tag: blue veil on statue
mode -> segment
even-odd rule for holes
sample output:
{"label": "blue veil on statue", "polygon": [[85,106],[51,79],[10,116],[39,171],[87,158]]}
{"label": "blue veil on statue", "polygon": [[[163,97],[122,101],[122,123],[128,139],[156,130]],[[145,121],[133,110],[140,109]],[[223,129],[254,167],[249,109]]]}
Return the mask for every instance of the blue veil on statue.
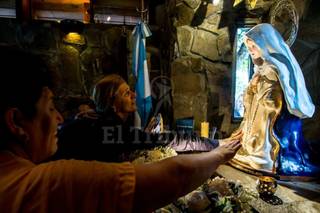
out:
{"label": "blue veil on statue", "polygon": [[300,67],[288,46],[285,42],[280,34],[272,25],[265,23],[254,26],[245,36],[254,41],[261,51],[263,60],[273,65],[277,68],[279,79],[285,101],[280,116],[278,117],[273,129],[274,133],[280,144],[280,150],[277,162],[277,174],[285,176],[313,176],[319,173],[319,167],[314,166],[310,161],[310,157],[312,151],[304,139],[302,132],[301,118],[305,118],[312,117],[315,111],[315,107],[306,88],[305,81]]}
{"label": "blue veil on statue", "polygon": [[289,112],[294,115],[301,118],[312,117],[315,110],[315,107],[306,88],[304,78],[300,67],[287,44],[285,42],[279,32],[274,29],[272,25],[265,23],[256,26],[246,33],[246,36],[254,41],[260,48],[262,52],[262,58],[277,67],[280,83],[282,88]]}

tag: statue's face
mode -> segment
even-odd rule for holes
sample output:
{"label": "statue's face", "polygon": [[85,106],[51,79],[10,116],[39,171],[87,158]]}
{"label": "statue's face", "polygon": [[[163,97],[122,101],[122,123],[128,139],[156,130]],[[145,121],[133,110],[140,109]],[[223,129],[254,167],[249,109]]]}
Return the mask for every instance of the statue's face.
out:
{"label": "statue's face", "polygon": [[249,53],[253,60],[261,58],[261,52],[259,48],[255,43],[255,42],[248,38],[246,38],[245,42],[244,42],[247,48]]}

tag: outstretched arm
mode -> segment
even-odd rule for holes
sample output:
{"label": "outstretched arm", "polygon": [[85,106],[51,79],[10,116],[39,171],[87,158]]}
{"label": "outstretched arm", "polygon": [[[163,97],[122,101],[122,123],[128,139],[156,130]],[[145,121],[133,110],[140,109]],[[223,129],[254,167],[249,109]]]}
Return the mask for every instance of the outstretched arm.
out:
{"label": "outstretched arm", "polygon": [[135,167],[136,173],[136,186],[134,202],[134,212],[149,212],[165,205],[195,189],[211,176],[218,166],[226,162],[232,158],[240,147],[241,145],[239,141],[233,141],[233,142],[223,145],[212,151],[206,153],[183,155],[176,156],[159,162],[148,164],[138,165]]}

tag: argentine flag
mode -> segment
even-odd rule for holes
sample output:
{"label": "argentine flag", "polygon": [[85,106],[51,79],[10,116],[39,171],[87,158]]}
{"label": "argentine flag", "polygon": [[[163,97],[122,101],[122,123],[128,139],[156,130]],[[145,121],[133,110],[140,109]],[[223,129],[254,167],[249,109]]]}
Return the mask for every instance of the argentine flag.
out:
{"label": "argentine flag", "polygon": [[133,59],[132,63],[133,67],[133,73],[136,78],[136,83],[135,87],[136,95],[136,101],[137,109],[138,113],[136,113],[135,118],[135,127],[140,128],[144,128],[147,124],[147,120],[151,110],[152,106],[151,92],[150,85],[148,69],[147,65],[146,50],[146,39],[144,38],[151,36],[150,30],[143,22],[139,22],[136,26],[133,32]]}

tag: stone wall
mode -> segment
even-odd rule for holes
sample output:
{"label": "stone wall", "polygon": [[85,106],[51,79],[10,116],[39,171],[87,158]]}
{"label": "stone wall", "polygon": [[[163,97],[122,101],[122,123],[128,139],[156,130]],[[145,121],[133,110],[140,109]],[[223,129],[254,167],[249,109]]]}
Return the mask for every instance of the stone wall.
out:
{"label": "stone wall", "polygon": [[[244,0],[238,7],[233,7],[233,1],[183,0],[169,1],[166,6],[172,17],[171,23],[173,26],[172,38],[175,43],[175,47],[173,60],[171,64],[171,77],[173,85],[173,101],[174,119],[185,117],[194,116],[195,120],[195,129],[199,129],[200,121],[209,121],[211,126],[216,126],[220,131],[220,137],[228,135],[237,127],[239,123],[233,123],[231,119],[232,103],[231,97],[232,77],[232,62],[233,58],[232,51],[236,22],[245,18],[257,18],[262,22],[269,22],[269,12],[275,2],[274,0],[257,0],[255,8],[250,8],[250,1]],[[306,69],[303,70],[306,77],[306,81],[312,96],[318,106],[319,92],[318,93],[319,82],[311,82],[312,75],[307,74]],[[308,1],[303,1],[293,0],[294,4],[299,8],[297,11],[302,18],[307,8]],[[319,27],[312,26],[309,30],[311,34],[318,32]],[[297,57],[302,57],[297,48],[292,48]],[[279,19],[279,27],[286,27]],[[310,131],[315,132],[309,124]],[[316,61],[313,66],[319,67]],[[300,27],[304,30],[304,22]],[[280,32],[286,31],[281,28]],[[313,119],[311,123],[317,122]],[[286,16],[282,20],[287,20]]]}
{"label": "stone wall", "polygon": [[320,8],[320,2],[313,0],[307,9],[308,12],[303,18],[300,22],[300,25],[296,42],[292,45],[292,50],[300,65],[304,74],[306,85],[313,101],[316,106],[316,111],[312,118],[303,120],[304,136],[314,149],[317,154],[320,154],[320,110],[320,16],[319,12]]}
{"label": "stone wall", "polygon": [[177,1],[173,8],[174,12],[173,23],[175,30],[174,36],[176,41],[175,58],[171,66],[171,76],[173,84],[173,98],[174,118],[176,119],[185,117],[194,116],[195,122],[195,129],[199,129],[201,121],[208,121],[213,125],[218,127],[222,131],[228,131],[230,124],[231,101],[230,97],[231,91],[231,77],[232,45],[230,41],[229,30],[227,27],[219,27],[222,11],[223,13],[223,4],[222,0],[218,5],[213,5],[211,1],[189,0]]}
{"label": "stone wall", "polygon": [[59,105],[62,112],[67,111],[66,106],[69,100],[83,99],[90,96],[93,84],[106,73],[114,72],[119,73],[127,71],[127,65],[125,60],[123,54],[130,54],[130,47],[128,43],[129,37],[120,36],[126,34],[130,35],[131,29],[123,30],[122,26],[92,25],[85,25],[80,37],[70,42],[65,39],[65,34],[60,29],[58,22],[47,22],[43,21],[30,24],[19,24],[13,19],[0,19],[0,45],[15,46],[28,50],[42,56],[48,63],[51,68],[56,81],[56,95],[60,98]]}
{"label": "stone wall", "polygon": [[[152,23],[153,36],[147,43],[151,58],[149,65],[151,71],[150,76],[155,79],[159,75],[169,76],[172,83],[172,106],[170,96],[166,102],[166,106],[161,112],[167,114],[173,108],[174,119],[170,116],[165,120],[167,124],[178,118],[194,116],[195,120],[195,128],[199,129],[200,121],[209,121],[211,126],[216,126],[223,134],[218,137],[227,136],[239,124],[231,122],[231,113],[232,103],[231,98],[232,76],[232,51],[235,27],[235,21],[244,17],[249,9],[250,15],[261,17],[261,21],[268,21],[268,14],[274,0],[258,0],[255,9],[250,8],[249,1],[245,0],[242,5],[236,7],[232,6],[233,1],[191,0],[166,0],[163,5],[158,5],[156,9],[155,23]],[[85,97],[91,94],[91,85],[106,72],[124,70],[129,63],[131,59],[129,37],[125,38],[119,35],[123,34],[121,26],[94,25],[90,24],[85,25],[82,35],[82,39],[71,44],[64,41],[64,35],[57,22],[37,22],[30,25],[21,25],[12,19],[0,19],[0,45],[18,46],[43,56],[48,61],[52,68],[59,85],[56,93],[62,100],[71,97]],[[317,106],[316,116],[312,119],[305,120],[306,135],[310,138],[320,138],[318,129],[320,124],[319,61],[320,55],[319,48],[320,28],[318,11],[319,7],[312,5],[309,19],[304,13],[307,9],[306,4],[309,0],[294,0],[300,16],[305,18],[300,22],[298,39],[294,44],[292,49],[302,67],[308,88],[313,99]],[[162,84],[169,85],[167,90],[171,91],[170,83],[160,78]],[[122,54],[127,54],[129,62],[123,61]],[[131,29],[126,29],[126,34],[130,35]],[[156,67],[153,58],[158,60]],[[214,5],[215,1],[220,4]]]}

